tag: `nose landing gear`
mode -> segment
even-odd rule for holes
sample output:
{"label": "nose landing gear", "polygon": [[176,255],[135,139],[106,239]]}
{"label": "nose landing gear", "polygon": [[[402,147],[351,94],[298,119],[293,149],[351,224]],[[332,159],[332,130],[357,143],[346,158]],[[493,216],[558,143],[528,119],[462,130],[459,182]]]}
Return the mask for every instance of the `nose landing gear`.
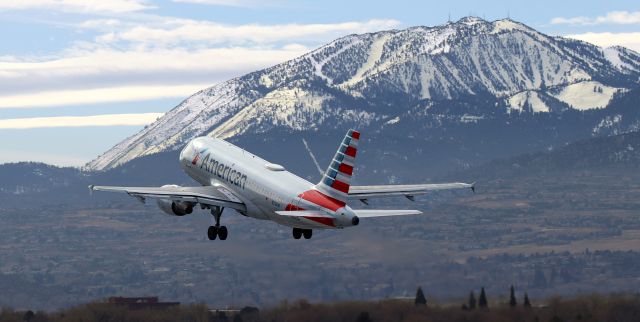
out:
{"label": "nose landing gear", "polygon": [[292,232],[294,239],[300,239],[303,235],[305,239],[310,239],[312,236],[312,230],[310,229],[293,228],[292,231]]}
{"label": "nose landing gear", "polygon": [[221,240],[226,240],[228,235],[228,231],[226,226],[220,226],[220,220],[221,216],[224,209],[223,207],[212,207],[211,212],[212,216],[214,216],[215,221],[215,225],[208,228],[207,234],[209,240],[215,240],[217,237]]}

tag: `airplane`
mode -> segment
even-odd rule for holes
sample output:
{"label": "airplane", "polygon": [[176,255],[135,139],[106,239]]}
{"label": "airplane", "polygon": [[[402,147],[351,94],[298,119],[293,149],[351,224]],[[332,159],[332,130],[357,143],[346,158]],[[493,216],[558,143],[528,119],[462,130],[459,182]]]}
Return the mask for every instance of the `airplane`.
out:
{"label": "airplane", "polygon": [[430,191],[469,188],[475,191],[475,183],[456,183],[356,186],[350,185],[361,132],[349,129],[320,182],[314,184],[286,170],[283,166],[269,162],[224,140],[210,137],[198,137],[190,141],[180,152],[179,161],[182,169],[202,186],[186,187],[174,185],[166,185],[159,187],[122,187],[89,185],[90,191],[102,191],[126,193],[144,203],[147,198],[155,198],[160,209],[169,215],[182,216],[192,213],[197,205],[210,211],[215,221],[207,230],[208,240],[227,240],[228,228],[220,225],[223,209],[230,208],[242,215],[256,219],[269,220],[292,228],[293,239],[310,239],[314,229],[339,229],[357,226],[361,219],[391,216],[418,215],[423,212],[412,210],[353,209],[346,203],[356,199],[366,204],[369,199],[394,196],[404,196],[411,200],[416,196]]}

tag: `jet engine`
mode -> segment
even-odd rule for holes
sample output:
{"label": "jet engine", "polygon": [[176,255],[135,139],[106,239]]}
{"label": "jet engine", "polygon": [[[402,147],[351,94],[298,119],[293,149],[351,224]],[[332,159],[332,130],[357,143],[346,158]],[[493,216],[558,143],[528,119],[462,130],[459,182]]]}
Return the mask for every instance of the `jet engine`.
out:
{"label": "jet engine", "polygon": [[[179,216],[183,216],[192,213],[194,204],[189,202],[177,201],[173,201],[169,199],[158,199],[157,203],[160,209],[164,212],[170,215]],[[166,185],[162,187],[179,187],[176,185]]]}
{"label": "jet engine", "polygon": [[178,216],[182,216],[193,213],[193,204],[188,202],[176,201],[169,200],[165,199],[158,199],[157,202],[160,209],[164,212],[170,215]]}

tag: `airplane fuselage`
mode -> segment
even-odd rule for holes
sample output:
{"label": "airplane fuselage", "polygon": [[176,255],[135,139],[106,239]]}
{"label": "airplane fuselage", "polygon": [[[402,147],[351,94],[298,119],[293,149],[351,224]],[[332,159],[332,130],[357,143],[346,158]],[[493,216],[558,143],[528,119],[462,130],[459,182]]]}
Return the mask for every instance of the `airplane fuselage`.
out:
{"label": "airplane fuselage", "polygon": [[[207,137],[201,137],[191,140],[180,153],[180,164],[184,171],[192,178],[204,186],[222,186],[232,192],[246,205],[246,212],[241,214],[257,219],[270,220],[286,226],[309,229],[320,229],[341,228],[353,226],[354,213],[347,205],[316,190],[314,184],[286,170],[281,165],[273,164],[226,141],[219,139]],[[295,210],[322,210],[332,218],[313,218],[280,216],[275,211],[291,211]]]}

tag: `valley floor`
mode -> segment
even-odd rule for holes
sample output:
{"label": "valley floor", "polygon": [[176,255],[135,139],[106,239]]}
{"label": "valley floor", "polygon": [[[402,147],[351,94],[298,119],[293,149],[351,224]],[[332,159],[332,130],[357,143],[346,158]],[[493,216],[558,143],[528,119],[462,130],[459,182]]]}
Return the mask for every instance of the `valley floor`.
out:
{"label": "valley floor", "polygon": [[312,240],[293,240],[289,228],[243,217],[230,212],[222,217],[231,231],[226,242],[206,240],[206,230],[212,217],[202,211],[183,217],[164,216],[152,203],[144,206],[124,196],[121,202],[110,202],[95,209],[68,205],[0,210],[0,290],[0,304],[11,307],[53,310],[111,296],[157,296],[168,301],[203,303],[216,307],[232,307],[237,305],[272,306],[286,299],[304,298],[314,302],[354,300],[372,300],[413,296],[419,284],[432,299],[445,302],[484,286],[489,294],[502,294],[511,285],[535,298],[562,295],[619,292],[637,292],[640,288],[640,174],[625,168],[602,168],[597,171],[578,170],[567,172],[492,175],[468,174],[479,179],[477,193],[436,194],[416,199],[416,204],[404,199],[372,202],[371,207],[416,208],[423,210],[426,215],[409,218],[370,220],[353,229],[315,232]]}

